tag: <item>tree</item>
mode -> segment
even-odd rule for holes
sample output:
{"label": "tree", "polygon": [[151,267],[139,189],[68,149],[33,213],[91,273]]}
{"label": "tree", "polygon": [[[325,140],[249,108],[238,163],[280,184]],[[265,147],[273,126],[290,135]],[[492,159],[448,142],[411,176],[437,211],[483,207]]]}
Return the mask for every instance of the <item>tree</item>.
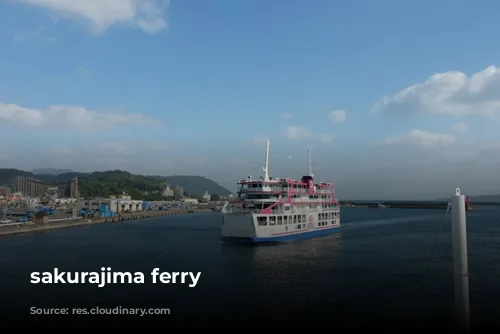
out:
{"label": "tree", "polygon": [[217,194],[212,194],[211,197],[211,201],[219,201],[221,200],[221,196]]}

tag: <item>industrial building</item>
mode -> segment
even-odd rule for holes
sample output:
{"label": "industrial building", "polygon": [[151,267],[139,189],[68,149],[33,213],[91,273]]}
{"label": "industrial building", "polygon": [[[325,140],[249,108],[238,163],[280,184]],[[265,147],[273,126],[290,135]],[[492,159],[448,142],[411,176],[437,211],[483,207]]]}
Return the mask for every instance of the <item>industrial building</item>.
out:
{"label": "industrial building", "polygon": [[125,212],[134,212],[143,210],[143,200],[133,200],[129,198],[116,198],[112,199],[91,200],[81,201],[80,204],[80,208],[87,208],[93,210],[98,210],[102,204],[108,205],[109,210],[116,213]]}

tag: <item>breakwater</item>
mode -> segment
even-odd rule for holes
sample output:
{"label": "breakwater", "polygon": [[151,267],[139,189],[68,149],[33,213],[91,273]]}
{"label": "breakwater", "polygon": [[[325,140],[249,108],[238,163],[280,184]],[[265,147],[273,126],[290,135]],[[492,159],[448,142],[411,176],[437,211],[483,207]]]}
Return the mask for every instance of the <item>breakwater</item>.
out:
{"label": "breakwater", "polygon": [[172,210],[164,211],[165,210],[121,213],[113,217],[105,217],[85,218],[79,217],[76,219],[57,219],[52,221],[50,220],[46,223],[13,224],[2,226],[0,224],[0,236],[49,230],[54,229],[65,228],[105,223],[114,223],[135,220],[140,220],[158,217],[209,212],[212,210],[204,209],[197,209],[195,210]]}
{"label": "breakwater", "polygon": [[377,202],[373,201],[342,201],[339,203],[343,206],[357,207],[380,208],[388,208],[411,209],[435,209],[446,210],[448,206],[448,202],[440,201],[430,201],[426,202],[412,201],[383,201]]}

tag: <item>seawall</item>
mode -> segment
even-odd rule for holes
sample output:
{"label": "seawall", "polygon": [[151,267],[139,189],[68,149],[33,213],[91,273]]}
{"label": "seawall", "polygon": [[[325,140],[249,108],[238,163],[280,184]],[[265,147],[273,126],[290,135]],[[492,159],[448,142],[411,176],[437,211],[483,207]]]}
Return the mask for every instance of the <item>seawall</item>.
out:
{"label": "seawall", "polygon": [[0,236],[41,231],[64,228],[97,224],[104,223],[118,223],[123,221],[140,220],[158,217],[208,212],[212,210],[197,209],[199,210],[170,210],[166,211],[162,210],[154,211],[144,211],[123,213],[114,217],[109,217],[81,218],[77,220],[73,219],[65,220],[50,221],[47,223],[29,224],[25,224],[13,226],[0,226]]}

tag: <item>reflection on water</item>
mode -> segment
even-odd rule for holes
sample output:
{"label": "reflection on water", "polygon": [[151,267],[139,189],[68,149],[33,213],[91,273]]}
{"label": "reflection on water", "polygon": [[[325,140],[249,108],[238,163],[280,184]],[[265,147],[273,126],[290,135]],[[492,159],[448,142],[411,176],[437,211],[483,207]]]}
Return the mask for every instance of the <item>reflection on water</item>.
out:
{"label": "reflection on water", "polygon": [[342,236],[338,234],[292,243],[273,246],[253,247],[252,268],[253,283],[258,293],[265,294],[265,299],[271,303],[281,304],[285,303],[291,307],[295,306],[300,309],[307,302],[315,299],[323,293],[321,289],[314,288],[318,282],[322,282],[321,277],[325,275],[330,276],[333,282],[342,279],[341,258]]}
{"label": "reflection on water", "polygon": [[337,233],[328,236],[316,238],[299,242],[285,243],[279,245],[263,246],[259,246],[253,247],[253,254],[254,264],[257,268],[262,267],[268,268],[274,266],[278,266],[292,262],[296,264],[306,261],[320,261],[328,257],[330,264],[332,259],[339,259],[341,255],[341,234]]}

